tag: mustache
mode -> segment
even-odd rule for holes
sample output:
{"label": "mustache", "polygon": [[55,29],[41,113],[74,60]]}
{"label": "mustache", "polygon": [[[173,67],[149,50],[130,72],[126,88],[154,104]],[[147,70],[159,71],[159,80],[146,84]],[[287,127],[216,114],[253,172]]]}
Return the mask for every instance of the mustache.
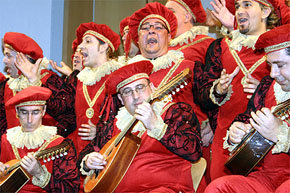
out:
{"label": "mustache", "polygon": [[147,43],[157,43],[157,39],[153,38],[149,38],[147,41]]}

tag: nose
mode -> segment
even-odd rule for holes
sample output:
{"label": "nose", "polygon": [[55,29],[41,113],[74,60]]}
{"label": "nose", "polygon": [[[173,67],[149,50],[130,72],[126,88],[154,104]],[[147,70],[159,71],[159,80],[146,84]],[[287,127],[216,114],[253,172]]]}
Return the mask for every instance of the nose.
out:
{"label": "nose", "polygon": [[156,32],[154,25],[150,25],[149,32],[148,30],[149,34],[155,34]]}
{"label": "nose", "polygon": [[5,57],[4,55],[3,59],[3,63],[6,64],[9,62],[6,60],[8,60],[6,55]]}
{"label": "nose", "polygon": [[28,123],[30,123],[32,122],[32,114],[30,113],[28,113],[28,121],[27,119]]}
{"label": "nose", "polygon": [[138,99],[140,95],[136,90],[133,90],[133,91],[132,95],[133,99]]}
{"label": "nose", "polygon": [[272,65],[271,68],[270,76],[273,78],[275,78],[279,76],[280,72],[277,66],[276,65]]}

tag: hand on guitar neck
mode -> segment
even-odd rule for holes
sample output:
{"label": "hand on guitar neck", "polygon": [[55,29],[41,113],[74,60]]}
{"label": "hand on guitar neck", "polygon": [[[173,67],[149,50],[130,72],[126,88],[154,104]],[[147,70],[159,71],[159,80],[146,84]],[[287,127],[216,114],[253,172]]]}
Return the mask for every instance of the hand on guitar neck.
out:
{"label": "hand on guitar neck", "polygon": [[266,108],[261,108],[263,109],[259,110],[255,113],[256,112],[251,112],[252,119],[251,117],[250,122],[250,124],[246,124],[241,122],[234,122],[229,129],[229,138],[230,142],[235,143],[240,143],[244,137],[244,136],[250,132],[252,128],[257,130],[261,135],[271,141],[277,143],[278,127],[283,124],[281,120],[272,114],[270,109]]}
{"label": "hand on guitar neck", "polygon": [[[33,153],[28,153],[27,156],[23,157],[23,158],[20,163],[20,165],[32,176],[36,176],[34,177],[40,178],[40,176],[44,174],[44,172],[43,168],[42,168],[40,163],[33,155]],[[8,170],[11,166],[7,164],[0,162],[0,178],[1,178],[6,175]]]}
{"label": "hand on guitar neck", "polygon": [[25,155],[22,159],[20,165],[21,163],[22,168],[24,168],[27,172],[33,176],[34,176],[39,179],[40,179],[40,176],[44,175],[45,172],[42,167],[39,161],[34,157],[33,153],[28,153],[26,157]]}

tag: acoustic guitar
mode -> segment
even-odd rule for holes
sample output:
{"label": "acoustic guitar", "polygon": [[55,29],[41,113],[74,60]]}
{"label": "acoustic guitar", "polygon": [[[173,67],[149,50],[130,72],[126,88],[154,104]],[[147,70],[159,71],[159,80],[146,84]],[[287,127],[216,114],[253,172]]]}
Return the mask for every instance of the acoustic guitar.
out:
{"label": "acoustic guitar", "polygon": [[[0,180],[0,192],[17,192],[29,181],[32,176],[24,169],[20,166],[20,160],[15,159],[7,162],[6,162],[10,167],[6,170],[5,174]],[[72,146],[71,141],[64,140],[62,143],[56,146],[37,152],[35,152],[34,157],[39,160],[43,159],[44,161],[45,162],[67,155],[67,150]]]}
{"label": "acoustic guitar", "polygon": [[[247,176],[252,170],[265,156],[271,149],[275,144],[275,143],[263,137],[259,132],[252,128],[252,131],[248,134],[245,137],[233,151],[233,152],[228,159],[224,165],[234,174],[242,175]],[[290,99],[285,101],[272,108],[272,113],[278,118],[290,124],[289,113],[290,115]]]}
{"label": "acoustic guitar", "polygon": [[[138,122],[139,120],[133,119],[122,132],[115,136],[109,141],[105,145],[99,152],[106,158],[107,164],[104,170],[99,170],[86,178],[85,180],[84,189],[85,192],[113,192],[116,188],[123,178],[126,172],[130,166],[140,146],[141,138],[131,133],[131,132],[134,127]],[[187,68],[180,73],[175,76],[165,85],[160,88],[154,92],[151,98],[150,104],[157,100],[160,100],[171,93],[173,95],[180,91],[187,83],[184,81],[191,76],[191,72],[189,68]]]}

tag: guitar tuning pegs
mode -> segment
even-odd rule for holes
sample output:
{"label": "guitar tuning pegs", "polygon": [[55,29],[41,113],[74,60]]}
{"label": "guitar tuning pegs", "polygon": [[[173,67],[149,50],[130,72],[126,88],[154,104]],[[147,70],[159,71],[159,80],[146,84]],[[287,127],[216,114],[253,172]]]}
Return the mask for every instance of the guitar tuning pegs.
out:
{"label": "guitar tuning pegs", "polygon": [[47,161],[48,162],[52,159],[48,158]]}
{"label": "guitar tuning pegs", "polygon": [[180,88],[176,88],[176,92],[179,92],[180,90]]}
{"label": "guitar tuning pegs", "polygon": [[183,89],[184,87],[184,85],[180,85],[180,88]]}
{"label": "guitar tuning pegs", "polygon": [[44,158],[43,161],[45,164],[47,162]]}
{"label": "guitar tuning pegs", "polygon": [[64,152],[64,155],[67,155],[67,152]]}
{"label": "guitar tuning pegs", "polygon": [[175,95],[177,93],[174,91],[172,91],[172,95]]}
{"label": "guitar tuning pegs", "polygon": [[184,82],[185,86],[188,85],[187,82]]}
{"label": "guitar tuning pegs", "polygon": [[51,156],[51,160],[55,160],[55,159],[54,155],[52,158]]}
{"label": "guitar tuning pegs", "polygon": [[58,155],[61,157],[63,157],[63,154],[61,153]]}
{"label": "guitar tuning pegs", "polygon": [[56,154],[56,158],[59,158],[59,156],[60,155]]}

